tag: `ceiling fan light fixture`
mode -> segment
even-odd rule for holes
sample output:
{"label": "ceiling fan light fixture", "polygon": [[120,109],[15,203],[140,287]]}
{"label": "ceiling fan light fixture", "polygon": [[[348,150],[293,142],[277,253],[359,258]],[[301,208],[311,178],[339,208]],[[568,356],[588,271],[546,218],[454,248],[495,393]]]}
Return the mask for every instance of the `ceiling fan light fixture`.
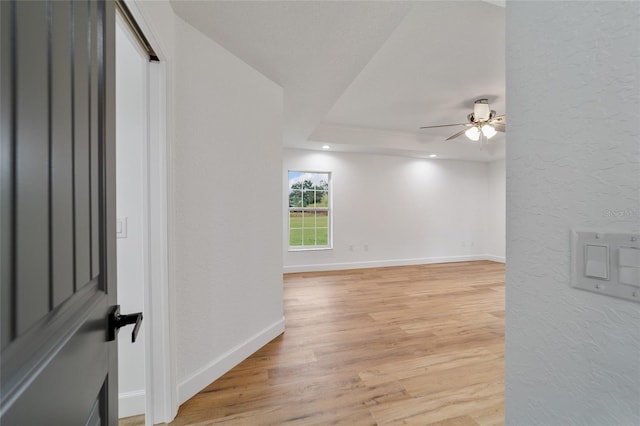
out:
{"label": "ceiling fan light fixture", "polygon": [[475,127],[471,127],[465,131],[465,135],[471,140],[476,141],[478,141],[480,136],[480,131],[477,127],[473,126]]}
{"label": "ceiling fan light fixture", "polygon": [[497,132],[494,128],[494,127],[488,124],[486,124],[482,126],[482,131],[483,135],[489,139],[494,136]]}
{"label": "ceiling fan light fixture", "polygon": [[505,115],[497,115],[496,111],[490,109],[488,100],[485,98],[475,100],[473,112],[467,115],[467,122],[426,126],[420,127],[420,129],[426,129],[450,127],[464,126],[464,128],[445,139],[445,142],[458,138],[464,134],[469,139],[473,141],[480,141],[481,146],[485,143],[499,132],[505,132],[506,128]]}

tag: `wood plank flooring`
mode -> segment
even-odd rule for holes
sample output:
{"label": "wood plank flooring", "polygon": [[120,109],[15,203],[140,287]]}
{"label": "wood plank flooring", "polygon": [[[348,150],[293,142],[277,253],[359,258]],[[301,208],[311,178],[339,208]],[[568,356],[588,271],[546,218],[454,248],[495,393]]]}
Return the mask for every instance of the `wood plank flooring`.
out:
{"label": "wood plank flooring", "polygon": [[181,406],[177,417],[171,425],[388,425],[403,424],[426,425],[498,425],[503,423],[504,377],[504,264],[486,261],[311,273],[286,274],[284,280],[286,331],[280,336]]}

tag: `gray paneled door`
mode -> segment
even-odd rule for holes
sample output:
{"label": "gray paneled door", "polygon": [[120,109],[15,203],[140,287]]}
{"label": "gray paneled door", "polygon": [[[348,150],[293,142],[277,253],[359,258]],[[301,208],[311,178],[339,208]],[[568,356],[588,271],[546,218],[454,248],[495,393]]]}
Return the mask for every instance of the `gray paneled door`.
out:
{"label": "gray paneled door", "polygon": [[0,421],[1,425],[117,425],[117,341],[108,342],[107,317],[110,307],[116,303],[115,256],[114,31],[114,3],[109,1],[57,1],[0,1],[1,83],[0,159],[1,163],[0,257],[1,301]]}

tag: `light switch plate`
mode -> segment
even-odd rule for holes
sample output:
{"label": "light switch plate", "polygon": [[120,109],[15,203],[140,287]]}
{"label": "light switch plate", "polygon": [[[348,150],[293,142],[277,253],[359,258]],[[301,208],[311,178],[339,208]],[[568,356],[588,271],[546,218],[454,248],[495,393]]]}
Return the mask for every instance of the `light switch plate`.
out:
{"label": "light switch plate", "polygon": [[127,217],[122,217],[124,218],[117,218],[116,223],[116,234],[117,238],[127,238]]}
{"label": "light switch plate", "polygon": [[637,253],[640,253],[640,234],[584,230],[572,230],[572,273],[571,284],[575,288],[633,301],[640,303],[640,284],[636,284],[640,269],[629,265],[635,263]]}

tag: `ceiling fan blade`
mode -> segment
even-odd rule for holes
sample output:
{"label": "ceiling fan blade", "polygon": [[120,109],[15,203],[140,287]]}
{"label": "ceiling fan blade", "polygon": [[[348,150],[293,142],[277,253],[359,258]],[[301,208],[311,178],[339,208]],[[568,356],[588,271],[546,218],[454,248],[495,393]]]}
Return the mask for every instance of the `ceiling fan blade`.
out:
{"label": "ceiling fan blade", "polygon": [[493,117],[490,121],[491,122],[504,122],[506,119],[506,115],[503,114],[503,115]]}
{"label": "ceiling fan blade", "polygon": [[456,138],[464,134],[467,129],[464,129],[459,132],[451,136],[444,141],[448,141]]}
{"label": "ceiling fan blade", "polygon": [[491,126],[497,131],[501,132],[505,132],[506,130],[506,125],[503,123],[491,123]]}
{"label": "ceiling fan blade", "polygon": [[420,129],[437,128],[444,127],[457,126],[464,125],[462,126],[469,124],[467,123],[457,123],[455,124],[448,124],[442,125],[426,126],[420,127]]}

